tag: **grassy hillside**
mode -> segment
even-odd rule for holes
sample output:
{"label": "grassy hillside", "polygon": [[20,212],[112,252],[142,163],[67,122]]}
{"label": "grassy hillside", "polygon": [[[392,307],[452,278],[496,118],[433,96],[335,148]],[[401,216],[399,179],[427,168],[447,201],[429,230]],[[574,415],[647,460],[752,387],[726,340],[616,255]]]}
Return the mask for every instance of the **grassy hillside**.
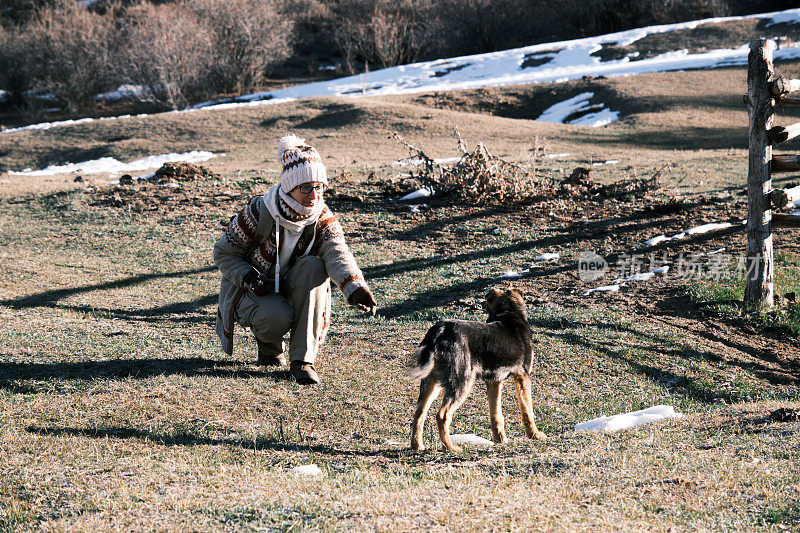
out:
{"label": "grassy hillside", "polygon": [[[3,171],[112,156],[124,161],[157,153],[211,150],[221,155],[205,164],[220,177],[114,191],[105,175],[30,177],[0,174],[0,317],[0,530],[475,530],[779,530],[800,526],[799,422],[769,416],[779,408],[800,409],[798,340],[768,321],[724,312],[703,301],[708,281],[670,277],[586,297],[575,266],[581,250],[594,250],[603,255],[705,253],[724,247],[733,256],[744,249],[744,233],[736,228],[704,238],[647,248],[644,240],[709,222],[742,219],[746,162],[745,71],[725,69],[388,98],[323,99],[232,110],[167,114],[0,135]],[[240,328],[233,358],[220,354],[212,330],[218,278],[209,253],[226,217],[277,179],[275,144],[287,130],[305,137],[321,151],[335,191],[329,202],[347,230],[347,238],[379,301],[378,317],[364,318],[335,295],[333,327],[317,365],[323,383],[311,388],[297,386],[285,371],[256,367],[254,339]],[[484,320],[479,304],[488,287],[509,285],[498,277],[509,269],[530,270],[513,284],[526,290],[538,361],[533,375],[536,422],[552,438],[543,442],[526,441],[511,393],[503,399],[510,444],[454,454],[439,451],[430,419],[425,436],[430,452],[409,452],[409,425],[418,386],[407,377],[407,358],[432,321],[445,316]],[[394,130],[433,157],[457,156],[456,125],[471,149],[480,141],[492,152],[559,182],[577,166],[590,167],[592,179],[605,184],[661,173],[661,188],[646,195],[599,199],[555,197],[519,205],[467,205],[445,201],[414,214],[385,193],[409,169],[390,165],[409,153],[387,134]],[[623,120],[598,130],[530,121],[555,101],[590,89]],[[575,422],[658,404],[671,404],[686,417],[615,434],[575,433]],[[780,295],[800,288],[798,230],[779,230],[775,239]],[[490,436],[484,388],[480,383],[456,415],[454,432]],[[321,478],[290,475],[291,467],[310,463],[321,466]],[[551,264],[534,261],[541,253],[558,251],[562,257]],[[797,77],[800,64],[783,64],[777,69]],[[780,123],[796,122],[797,116],[781,109]],[[570,153],[561,159],[543,159],[542,153]]]}

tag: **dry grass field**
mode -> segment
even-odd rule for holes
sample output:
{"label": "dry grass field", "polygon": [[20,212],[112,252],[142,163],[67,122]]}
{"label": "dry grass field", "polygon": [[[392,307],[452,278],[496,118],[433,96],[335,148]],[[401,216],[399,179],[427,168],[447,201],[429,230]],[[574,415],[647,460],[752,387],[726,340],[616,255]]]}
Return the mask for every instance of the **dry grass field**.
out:
{"label": "dry grass field", "polygon": [[[763,316],[743,315],[734,307],[714,302],[742,296],[739,280],[668,276],[585,297],[583,292],[616,276],[588,285],[578,278],[577,255],[589,249],[611,259],[633,254],[744,253],[745,239],[741,226],[695,239],[647,247],[643,241],[710,222],[736,221],[744,218],[746,163],[745,69],[733,68],[396,97],[317,99],[270,106],[157,115],[0,135],[0,355],[0,530],[90,531],[453,530],[629,531],[796,530],[800,525],[800,421],[769,416],[779,408],[800,409],[800,360],[791,304]],[[334,324],[317,365],[322,381],[317,387],[298,387],[284,371],[257,367],[253,338],[240,328],[233,358],[220,353],[213,332],[218,276],[211,261],[211,247],[231,213],[277,180],[276,139],[290,131],[308,139],[323,155],[335,192],[329,200],[380,304],[376,318],[363,317],[335,295]],[[408,356],[431,323],[441,317],[483,319],[480,300],[489,287],[507,285],[503,272],[528,270],[512,283],[526,291],[536,345],[534,407],[539,427],[551,437],[542,443],[526,440],[511,394],[504,398],[509,445],[440,452],[430,422],[424,436],[431,449],[420,454],[409,451],[409,425],[418,387],[407,375]],[[480,141],[492,152],[559,183],[577,167],[589,167],[592,180],[605,184],[662,173],[658,190],[616,198],[554,197],[506,205],[467,205],[442,198],[416,214],[397,201],[391,185],[411,169],[390,164],[410,154],[388,134],[395,131],[433,157],[457,156],[456,126],[471,149]],[[6,172],[108,156],[127,161],[153,154],[209,149],[220,156],[203,164],[219,176],[170,186],[143,183],[115,192],[106,175],[23,177]],[[623,117],[618,123],[596,129],[532,122],[548,105],[589,89]],[[617,433],[574,432],[575,422],[659,404],[671,404],[686,417]],[[778,230],[775,239],[779,295],[800,289],[800,231]],[[456,415],[454,432],[490,436],[484,385],[479,385]],[[312,463],[322,468],[320,477],[293,476],[292,467]],[[778,71],[800,78],[800,63],[778,64]],[[560,252],[559,260],[543,263],[534,259],[546,252]],[[799,117],[781,109],[778,121],[789,125]],[[542,154],[570,154],[553,160]]]}

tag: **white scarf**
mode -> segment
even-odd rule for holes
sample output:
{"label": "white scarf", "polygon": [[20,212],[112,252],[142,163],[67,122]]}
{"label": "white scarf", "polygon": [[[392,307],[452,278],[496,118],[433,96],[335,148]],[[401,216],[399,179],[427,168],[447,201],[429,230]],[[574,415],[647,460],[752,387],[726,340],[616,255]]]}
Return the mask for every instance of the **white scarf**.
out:
{"label": "white scarf", "polygon": [[[311,224],[316,224],[325,205],[323,200],[312,208],[307,208],[282,191],[279,183],[269,188],[263,196],[265,204],[269,212],[275,220],[276,248],[275,283],[275,293],[279,292],[279,283],[280,271],[286,267],[291,256],[304,229]],[[282,199],[293,210],[305,217],[298,220],[289,220],[281,214],[278,203]],[[316,237],[315,233],[302,255],[308,254]],[[280,236],[281,226],[284,230],[284,240]]]}

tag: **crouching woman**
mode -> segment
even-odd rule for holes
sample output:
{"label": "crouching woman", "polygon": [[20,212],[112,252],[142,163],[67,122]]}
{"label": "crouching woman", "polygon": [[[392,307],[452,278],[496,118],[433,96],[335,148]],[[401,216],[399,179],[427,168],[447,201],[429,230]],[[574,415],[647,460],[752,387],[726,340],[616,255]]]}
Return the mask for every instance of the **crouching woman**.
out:
{"label": "crouching woman", "polygon": [[313,365],[330,324],[331,308],[330,278],[341,289],[350,304],[374,316],[377,304],[345,241],[341,225],[325,203],[323,195],[328,182],[325,168],[317,151],[296,136],[288,135],[279,140],[278,158],[282,168],[280,182],[252,200],[234,217],[214,247],[213,259],[222,274],[216,328],[224,352],[232,355],[234,326],[236,322],[252,331],[257,343],[259,365],[282,366],[285,362],[283,337],[289,332],[288,352],[291,375],[301,384],[313,384],[319,381]]}

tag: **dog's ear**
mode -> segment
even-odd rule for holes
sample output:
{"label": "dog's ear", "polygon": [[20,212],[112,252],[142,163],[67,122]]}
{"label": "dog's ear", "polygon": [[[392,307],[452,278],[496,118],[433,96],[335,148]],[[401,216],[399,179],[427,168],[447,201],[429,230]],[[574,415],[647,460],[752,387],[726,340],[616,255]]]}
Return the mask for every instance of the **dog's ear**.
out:
{"label": "dog's ear", "polygon": [[489,305],[489,306],[493,306],[497,298],[503,294],[502,291],[498,290],[497,288],[493,288],[487,293],[485,297]]}
{"label": "dog's ear", "polygon": [[509,289],[509,292],[513,292],[517,293],[520,297],[522,297],[526,296],[526,292],[524,289],[517,287],[513,287]]}

